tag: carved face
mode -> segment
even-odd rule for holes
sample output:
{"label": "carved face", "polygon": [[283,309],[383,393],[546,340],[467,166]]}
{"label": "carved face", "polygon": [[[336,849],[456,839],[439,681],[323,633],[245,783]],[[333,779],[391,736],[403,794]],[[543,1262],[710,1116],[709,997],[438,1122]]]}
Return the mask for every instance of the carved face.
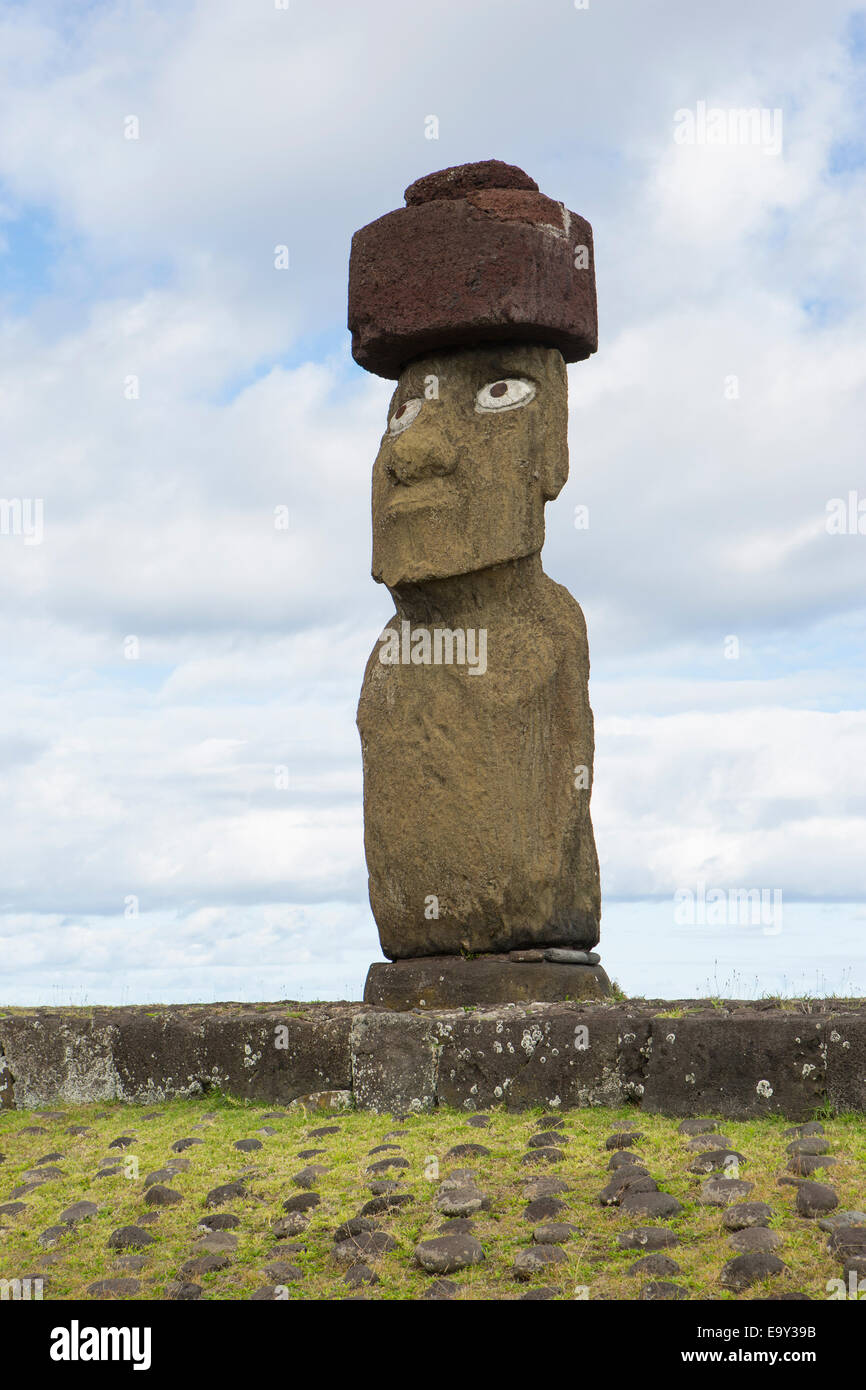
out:
{"label": "carved face", "polygon": [[388,426],[373,468],[373,578],[391,587],[475,571],[540,551],[544,538],[544,502],[557,496],[567,477],[567,376],[563,358],[555,348],[504,345],[438,353],[416,360],[403,370],[389,410]]}

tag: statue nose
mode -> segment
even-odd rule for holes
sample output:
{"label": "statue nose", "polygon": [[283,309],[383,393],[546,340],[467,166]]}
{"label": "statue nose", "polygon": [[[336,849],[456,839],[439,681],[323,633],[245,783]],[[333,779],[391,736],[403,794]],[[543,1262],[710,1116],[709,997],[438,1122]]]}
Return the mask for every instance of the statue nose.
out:
{"label": "statue nose", "polygon": [[461,448],[451,446],[433,433],[419,431],[414,438],[409,438],[414,433],[410,427],[406,434],[393,442],[387,472],[397,484],[408,485],[433,477],[446,476],[454,471],[463,452]]}

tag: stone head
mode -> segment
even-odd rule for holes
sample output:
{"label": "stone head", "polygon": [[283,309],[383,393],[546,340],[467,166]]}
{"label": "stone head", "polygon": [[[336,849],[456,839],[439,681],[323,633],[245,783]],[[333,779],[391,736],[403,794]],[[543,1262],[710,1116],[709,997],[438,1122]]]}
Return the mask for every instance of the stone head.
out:
{"label": "stone head", "polygon": [[388,410],[387,424],[373,469],[373,577],[390,588],[468,573],[538,552],[544,541],[544,503],[556,497],[567,479],[567,375],[563,357],[556,348],[506,343],[435,352],[415,359],[402,370]]}

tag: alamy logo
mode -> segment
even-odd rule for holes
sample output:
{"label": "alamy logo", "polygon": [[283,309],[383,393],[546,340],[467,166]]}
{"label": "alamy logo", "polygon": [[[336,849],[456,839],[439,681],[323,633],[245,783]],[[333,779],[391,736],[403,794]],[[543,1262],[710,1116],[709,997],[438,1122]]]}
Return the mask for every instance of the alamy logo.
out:
{"label": "alamy logo", "polygon": [[78,1320],[73,1319],[68,1327],[55,1327],[51,1333],[50,1358],[55,1361],[132,1361],[134,1370],[148,1370],[151,1365],[151,1345],[152,1331],[150,1327],[106,1327],[80,1326]]}
{"label": "alamy logo", "polygon": [[700,880],[694,889],[678,889],[674,895],[674,921],[678,925],[743,926],[762,926],[764,935],[778,935],[782,930],[782,890],[761,888],[709,888]]}
{"label": "alamy logo", "polygon": [[40,1276],[36,1278],[12,1279],[0,1278],[0,1301],[41,1301],[43,1297],[43,1280]]}
{"label": "alamy logo", "polygon": [[693,146],[752,146],[761,148],[766,155],[778,156],[782,149],[782,110],[778,108],[725,108],[707,107],[706,101],[698,101],[694,111],[683,107],[674,113],[674,139],[677,144]]}
{"label": "alamy logo", "polygon": [[42,498],[0,498],[0,535],[22,537],[24,545],[39,545],[43,542],[44,528],[44,504]]}
{"label": "alamy logo", "polygon": [[394,628],[386,628],[380,637],[379,661],[384,665],[467,665],[471,676],[485,674],[487,667],[487,629],[412,628],[409,621],[403,619],[399,634]]}

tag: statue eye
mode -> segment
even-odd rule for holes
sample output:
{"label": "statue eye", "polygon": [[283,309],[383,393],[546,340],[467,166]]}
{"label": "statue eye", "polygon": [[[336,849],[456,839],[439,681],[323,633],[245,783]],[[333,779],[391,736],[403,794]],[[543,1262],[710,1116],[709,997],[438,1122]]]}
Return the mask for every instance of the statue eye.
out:
{"label": "statue eye", "polygon": [[523,379],[506,378],[488,384],[477,393],[475,407],[476,414],[513,409],[525,405],[536,396],[536,387],[533,382]]}
{"label": "statue eye", "polygon": [[402,404],[391,417],[389,423],[389,433],[394,436],[400,433],[411,425],[417,417],[423,405],[423,400],[419,398],[412,398]]}

